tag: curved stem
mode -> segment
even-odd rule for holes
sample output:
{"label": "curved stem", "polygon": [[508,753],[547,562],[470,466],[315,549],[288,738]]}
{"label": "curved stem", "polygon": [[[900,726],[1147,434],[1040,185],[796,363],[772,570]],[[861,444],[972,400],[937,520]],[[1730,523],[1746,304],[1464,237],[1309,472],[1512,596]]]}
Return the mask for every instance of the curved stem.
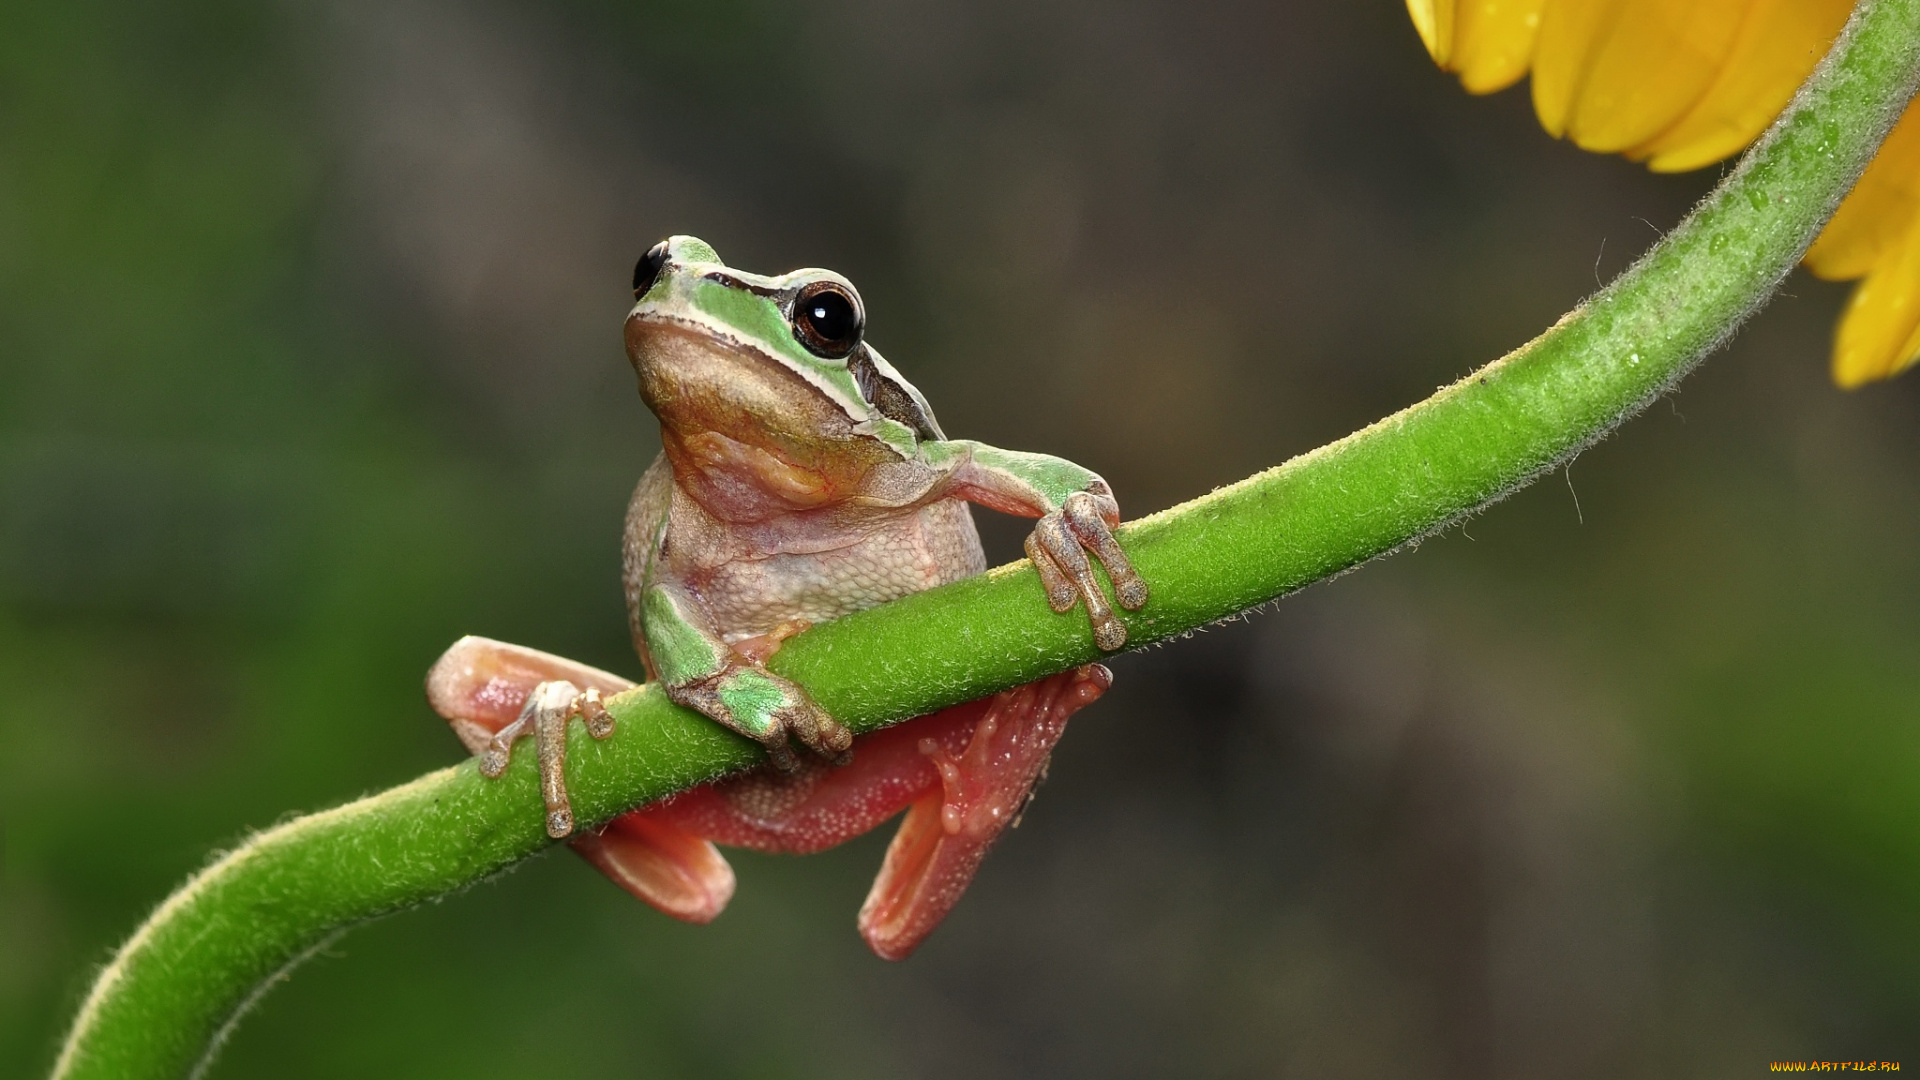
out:
{"label": "curved stem", "polygon": [[[1124,529],[1123,542],[1153,589],[1153,603],[1128,621],[1135,644],[1175,636],[1341,572],[1411,542],[1511,492],[1605,434],[1683,376],[1775,291],[1843,196],[1911,95],[1920,64],[1920,0],[1864,0],[1831,54],[1765,138],[1688,218],[1618,279],[1535,340],[1426,400],[1331,445]],[[339,808],[301,818],[257,835],[204,870],[161,906],[104,971],[84,1006],[54,1072],[59,1077],[159,1078],[198,1074],[241,1013],[273,980],[347,926],[464,888],[547,846],[530,755],[520,755],[501,782],[482,781],[470,761]],[[773,667],[809,687],[830,712],[864,731],[1098,658],[1084,618],[1051,615],[1033,572],[1023,563],[820,626],[788,642]],[[643,688],[611,700],[620,730],[603,744],[574,729],[569,772],[575,814],[586,825],[755,761],[757,749]]]}

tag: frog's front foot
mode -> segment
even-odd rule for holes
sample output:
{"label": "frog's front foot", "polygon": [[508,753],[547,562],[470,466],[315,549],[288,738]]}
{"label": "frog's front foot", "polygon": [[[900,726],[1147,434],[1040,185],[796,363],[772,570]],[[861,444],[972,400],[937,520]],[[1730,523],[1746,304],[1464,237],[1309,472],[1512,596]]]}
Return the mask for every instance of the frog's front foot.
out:
{"label": "frog's front foot", "polygon": [[799,764],[790,742],[797,741],[826,760],[841,764],[849,759],[853,736],[795,684],[769,672],[763,666],[735,656],[713,674],[682,685],[667,685],[668,698],[703,714],[763,745],[773,764],[783,772],[793,772]]}
{"label": "frog's front foot", "polygon": [[1113,586],[1114,598],[1121,608],[1131,611],[1141,609],[1148,600],[1148,588],[1114,538],[1113,529],[1119,522],[1119,508],[1105,482],[1097,479],[1085,490],[1067,496],[1061,508],[1042,516],[1025,542],[1025,550],[1040,576],[1051,608],[1058,613],[1066,613],[1078,602],[1085,602],[1097,646],[1111,652],[1126,644],[1128,630],[1108,606],[1088,558],[1089,551],[1103,565]]}
{"label": "frog's front foot", "polygon": [[489,778],[499,778],[508,768],[513,742],[531,733],[535,737],[542,792],[546,810],[546,831],[551,838],[563,838],[572,833],[574,824],[564,776],[566,725],[575,716],[581,717],[593,738],[604,739],[612,733],[615,721],[604,705],[600,690],[595,686],[582,690],[570,681],[558,680],[539,683],[528,697],[517,718],[494,734],[480,755],[479,772]]}

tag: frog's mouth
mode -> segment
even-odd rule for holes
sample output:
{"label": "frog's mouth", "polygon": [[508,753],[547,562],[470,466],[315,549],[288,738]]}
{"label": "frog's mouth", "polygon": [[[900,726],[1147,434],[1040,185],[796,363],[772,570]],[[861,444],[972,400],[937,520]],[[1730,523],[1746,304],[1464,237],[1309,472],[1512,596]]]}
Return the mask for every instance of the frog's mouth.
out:
{"label": "frog's mouth", "polygon": [[[629,358],[645,382],[648,367],[658,368],[668,357],[662,351],[675,336],[691,337],[712,351],[730,354],[742,363],[786,372],[804,381],[815,393],[834,404],[850,423],[857,424],[873,419],[876,413],[863,395],[846,358],[831,360],[811,355],[793,339],[791,330],[784,322],[759,319],[761,335],[742,335],[726,322],[710,318],[705,311],[670,311],[644,301],[634,307],[625,324],[625,340]],[[766,315],[759,308],[753,314]]]}
{"label": "frog's mouth", "polygon": [[856,397],[854,406],[807,368],[796,368],[760,345],[695,319],[665,314],[630,317],[626,329],[626,346],[645,401],[665,423],[690,429],[707,427],[746,441],[760,442],[762,435],[784,432],[796,437],[812,431],[835,436],[869,419],[869,410]]}

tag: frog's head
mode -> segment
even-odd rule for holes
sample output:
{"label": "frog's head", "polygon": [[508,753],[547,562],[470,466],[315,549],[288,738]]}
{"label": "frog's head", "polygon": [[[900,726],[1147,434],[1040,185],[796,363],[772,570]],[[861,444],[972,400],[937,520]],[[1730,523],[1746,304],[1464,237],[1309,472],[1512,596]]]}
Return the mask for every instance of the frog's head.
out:
{"label": "frog's head", "polygon": [[811,267],[771,278],[728,268],[710,245],[690,236],[675,236],[654,246],[639,260],[634,277],[635,304],[625,323],[625,341],[645,401],[661,420],[669,440],[718,436],[765,451],[801,468],[871,456],[861,449],[894,458],[912,458],[919,440],[943,438],[922,396],[864,341],[865,312],[853,284],[834,272]]}

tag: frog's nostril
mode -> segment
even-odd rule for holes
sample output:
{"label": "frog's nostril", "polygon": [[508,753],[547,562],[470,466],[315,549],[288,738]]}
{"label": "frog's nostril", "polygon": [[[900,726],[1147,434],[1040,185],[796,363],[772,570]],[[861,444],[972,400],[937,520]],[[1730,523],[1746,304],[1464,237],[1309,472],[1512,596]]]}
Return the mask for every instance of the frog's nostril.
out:
{"label": "frog's nostril", "polygon": [[636,300],[650,289],[657,280],[668,260],[668,245],[664,241],[655,245],[644,254],[636,265],[633,278],[633,292]]}

